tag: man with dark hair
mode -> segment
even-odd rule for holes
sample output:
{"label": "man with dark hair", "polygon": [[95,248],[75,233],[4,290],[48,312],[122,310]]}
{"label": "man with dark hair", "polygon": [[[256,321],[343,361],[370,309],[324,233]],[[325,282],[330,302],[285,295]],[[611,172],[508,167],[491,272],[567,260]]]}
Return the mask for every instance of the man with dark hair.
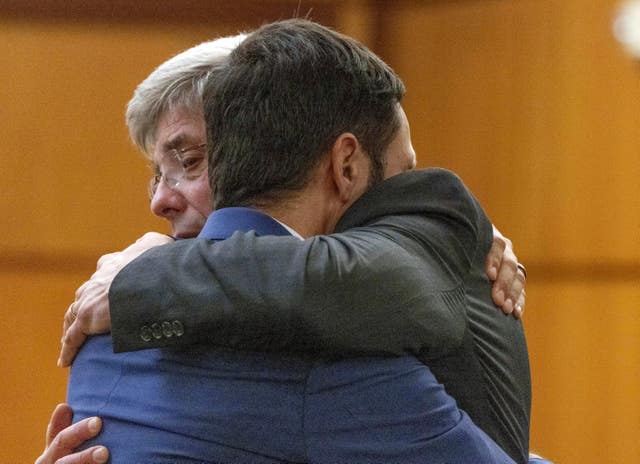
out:
{"label": "man with dark hair", "polygon": [[334,33],[328,33],[319,25],[310,23],[281,37],[269,33],[284,23],[263,27],[248,37],[242,45],[231,53],[228,64],[214,80],[218,85],[209,86],[210,93],[204,97],[209,140],[215,141],[211,148],[211,181],[213,189],[214,208],[282,202],[283,197],[306,186],[319,163],[341,133],[350,132],[356,137],[371,163],[371,183],[378,183],[384,178],[385,150],[399,129],[400,117],[398,106],[405,91],[402,81],[388,65],[352,38]]}

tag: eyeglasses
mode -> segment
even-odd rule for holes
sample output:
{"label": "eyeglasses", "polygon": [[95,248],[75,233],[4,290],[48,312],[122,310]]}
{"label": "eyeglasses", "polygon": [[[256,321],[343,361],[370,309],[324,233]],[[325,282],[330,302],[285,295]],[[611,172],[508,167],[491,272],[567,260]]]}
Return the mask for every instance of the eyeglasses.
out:
{"label": "eyeglasses", "polygon": [[207,168],[207,160],[203,149],[206,145],[204,143],[183,148],[171,150],[164,155],[161,161],[154,166],[156,173],[149,181],[148,189],[149,199],[153,198],[161,182],[164,182],[170,189],[175,190],[182,186],[199,178]]}

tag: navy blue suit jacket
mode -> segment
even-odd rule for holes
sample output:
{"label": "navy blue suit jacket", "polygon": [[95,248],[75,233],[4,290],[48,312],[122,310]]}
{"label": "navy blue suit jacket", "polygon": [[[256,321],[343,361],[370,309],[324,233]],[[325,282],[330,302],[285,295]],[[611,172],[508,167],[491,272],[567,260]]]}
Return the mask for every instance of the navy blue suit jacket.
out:
{"label": "navy blue suit jacket", "polygon": [[[335,361],[300,355],[284,355],[206,348],[156,349],[114,354],[110,336],[98,336],[90,339],[80,352],[71,370],[68,399],[76,414],[74,420],[97,414],[104,419],[104,431],[87,446],[97,442],[109,446],[114,463],[266,463],[285,462],[329,464],[350,463],[513,463],[511,459],[460,410],[426,365],[413,356],[387,357],[368,357]],[[249,209],[231,208],[213,213],[202,233],[207,240],[224,240],[236,231],[244,231],[250,235],[287,235],[286,229],[267,216]],[[143,333],[155,338],[179,337],[170,318],[166,321],[149,320]],[[149,267],[137,277],[143,288],[155,269]]]}
{"label": "navy blue suit jacket", "polygon": [[[401,356],[409,352],[422,359],[470,417],[518,463],[526,463],[529,449],[529,416],[531,395],[528,356],[522,323],[504,315],[493,305],[483,263],[492,241],[492,226],[481,207],[457,176],[439,168],[398,175],[371,188],[347,211],[336,228],[339,233],[301,241],[284,237],[258,237],[240,233],[215,246],[206,241],[186,241],[151,250],[130,264],[114,279],[110,294],[111,318],[115,348],[122,351],[200,343],[239,349],[278,352],[322,353],[339,358],[380,354]],[[160,324],[169,320],[184,324],[184,332],[175,337],[141,338],[141,328],[150,321]],[[154,271],[141,286],[137,276],[151,267]]]}

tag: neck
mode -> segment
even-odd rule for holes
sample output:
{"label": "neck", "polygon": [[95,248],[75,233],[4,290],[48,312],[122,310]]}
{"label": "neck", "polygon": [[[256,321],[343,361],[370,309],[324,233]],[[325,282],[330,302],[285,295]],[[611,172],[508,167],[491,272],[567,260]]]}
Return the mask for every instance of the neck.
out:
{"label": "neck", "polygon": [[322,183],[315,178],[307,187],[298,192],[279,201],[265,205],[259,209],[292,228],[305,238],[317,235],[332,233],[340,217],[344,213],[344,209],[336,197],[328,194]]}
{"label": "neck", "polygon": [[347,206],[337,193],[331,178],[331,165],[328,161],[320,165],[308,185],[299,191],[284,197],[279,201],[263,205],[260,210],[295,230],[304,238],[311,237],[317,235],[332,233],[340,217],[346,210]]}
{"label": "neck", "polygon": [[332,232],[337,221],[331,221],[326,213],[327,207],[319,202],[309,201],[309,199],[296,197],[292,199],[260,208],[265,213],[290,227],[300,234],[302,237],[306,238],[321,234],[326,234]]}

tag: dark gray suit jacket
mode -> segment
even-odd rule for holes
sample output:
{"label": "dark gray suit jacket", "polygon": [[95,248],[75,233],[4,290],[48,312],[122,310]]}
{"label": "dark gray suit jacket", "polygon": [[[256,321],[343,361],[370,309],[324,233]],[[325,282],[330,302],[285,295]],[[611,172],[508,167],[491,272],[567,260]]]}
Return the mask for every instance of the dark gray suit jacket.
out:
{"label": "dark gray suit jacket", "polygon": [[[313,353],[324,356],[395,355],[412,352],[425,361],[462,409],[517,462],[527,462],[530,401],[530,382],[527,350],[521,323],[497,310],[493,305],[483,265],[492,240],[491,224],[477,202],[457,177],[448,171],[436,169],[398,175],[374,187],[351,207],[336,228],[342,233],[300,241],[289,237],[257,237],[253,234],[237,234],[224,242],[214,243],[201,239],[187,240],[150,250],[126,267],[115,279],[109,291],[114,344],[116,351],[205,343],[239,349]],[[161,327],[178,324],[182,330],[162,332]]]}

